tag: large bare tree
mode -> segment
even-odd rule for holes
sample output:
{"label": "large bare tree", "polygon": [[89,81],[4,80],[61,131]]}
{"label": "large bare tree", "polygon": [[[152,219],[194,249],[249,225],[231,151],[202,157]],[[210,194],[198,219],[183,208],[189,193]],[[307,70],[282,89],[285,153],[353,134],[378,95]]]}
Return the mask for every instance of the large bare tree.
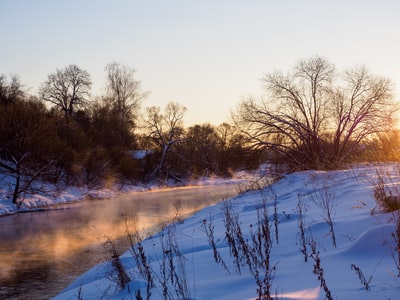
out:
{"label": "large bare tree", "polygon": [[317,56],[299,62],[291,73],[285,74],[278,72],[267,74],[264,78],[265,87],[268,93],[268,98],[260,101],[249,99],[241,102],[233,117],[237,125],[247,136],[251,144],[256,147],[265,147],[294,166],[305,169],[312,168],[335,168],[346,162],[362,143],[375,134],[387,130],[392,123],[394,113],[399,109],[392,101],[391,84],[388,79],[370,74],[365,67],[359,67],[340,73],[326,60]]}
{"label": "large bare tree", "polygon": [[92,83],[88,72],[73,64],[71,64],[63,69],[57,69],[55,73],[50,74],[45,82],[40,86],[40,94],[42,99],[53,104],[64,113],[67,119],[73,115],[76,109],[83,107],[88,101],[89,94]]}

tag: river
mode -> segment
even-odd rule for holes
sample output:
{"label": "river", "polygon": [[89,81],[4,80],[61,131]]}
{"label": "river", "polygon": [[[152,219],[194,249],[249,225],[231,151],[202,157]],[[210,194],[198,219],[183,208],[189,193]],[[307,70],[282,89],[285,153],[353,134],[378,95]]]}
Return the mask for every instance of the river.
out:
{"label": "river", "polygon": [[50,299],[56,295],[78,276],[95,265],[103,261],[105,257],[103,246],[108,237],[112,239],[120,253],[126,251],[129,246],[126,233],[127,223],[135,222],[143,237],[160,230],[161,226],[166,223],[170,223],[174,218],[183,218],[205,207],[237,194],[236,186],[232,184],[223,185],[196,186],[180,188],[167,189],[145,192],[131,192],[108,200],[89,200],[45,211],[24,213],[0,217],[0,299]]}

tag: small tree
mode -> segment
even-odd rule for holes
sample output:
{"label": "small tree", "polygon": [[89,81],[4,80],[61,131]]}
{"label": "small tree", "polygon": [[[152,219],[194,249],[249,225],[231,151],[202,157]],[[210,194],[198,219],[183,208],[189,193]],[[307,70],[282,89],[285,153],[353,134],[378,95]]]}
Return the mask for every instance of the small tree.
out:
{"label": "small tree", "polygon": [[183,137],[182,120],[187,108],[176,102],[169,102],[166,107],[164,115],[161,113],[160,108],[155,106],[147,108],[147,116],[145,120],[145,124],[148,134],[148,135],[160,152],[160,157],[158,163],[150,176],[152,177],[156,176],[165,171],[164,169],[167,153],[177,144],[187,140]]}

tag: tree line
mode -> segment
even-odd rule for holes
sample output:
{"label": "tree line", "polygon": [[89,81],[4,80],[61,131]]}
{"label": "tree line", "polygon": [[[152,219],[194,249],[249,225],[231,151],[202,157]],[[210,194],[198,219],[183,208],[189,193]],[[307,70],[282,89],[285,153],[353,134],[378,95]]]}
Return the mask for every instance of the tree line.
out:
{"label": "tree line", "polygon": [[398,106],[392,97],[392,85],[389,79],[371,74],[365,67],[356,67],[341,73],[325,59],[317,56],[300,61],[290,73],[277,72],[266,74],[263,79],[266,95],[261,99],[251,98],[241,101],[232,114],[232,121],[221,125],[201,124],[185,128],[183,122],[186,108],[179,103],[170,102],[164,107],[141,107],[148,93],[142,89],[134,69],[128,66],[113,62],[105,67],[106,78],[104,93],[94,98],[91,94],[92,81],[89,73],[73,63],[50,74],[40,87],[37,95],[27,94],[17,75],[0,75],[0,181],[10,177],[10,197],[17,205],[26,194],[44,189],[37,182],[51,182],[60,186],[77,185],[95,186],[115,182],[122,184],[141,181],[174,179],[178,181],[191,177],[212,175],[229,176],[233,170],[255,168],[261,163],[266,162],[284,166],[290,169],[329,169],[338,168],[350,162],[374,160],[398,160],[398,133],[394,127]]}
{"label": "tree line", "polygon": [[163,108],[153,106],[142,109],[141,104],[148,94],[141,89],[141,84],[132,68],[118,63],[110,63],[105,67],[106,79],[104,95],[92,97],[90,91],[92,83],[89,73],[78,66],[71,64],[50,74],[40,87],[38,95],[31,95],[24,91],[23,86],[17,75],[0,75],[0,181],[11,178],[9,195],[13,202],[18,204],[27,193],[33,193],[44,190],[44,185],[39,186],[37,182],[48,182],[56,184],[61,188],[71,185],[86,185],[92,187],[114,182],[122,184],[140,181],[173,179],[179,181],[191,177],[214,175],[230,177],[232,170],[257,167],[260,159],[259,150],[245,148],[244,137],[236,127],[227,123],[216,126],[209,124],[195,125],[185,128],[182,121],[187,108],[177,102],[170,102]]}

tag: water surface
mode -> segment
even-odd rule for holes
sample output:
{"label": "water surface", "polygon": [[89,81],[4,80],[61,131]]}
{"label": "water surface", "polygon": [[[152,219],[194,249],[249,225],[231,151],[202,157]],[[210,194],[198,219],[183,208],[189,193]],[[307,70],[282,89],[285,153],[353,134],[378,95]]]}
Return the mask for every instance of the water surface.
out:
{"label": "water surface", "polygon": [[0,299],[50,299],[63,289],[78,276],[98,263],[104,261],[105,257],[103,245],[107,238],[112,239],[120,252],[125,251],[129,246],[127,239],[127,225],[135,221],[142,235],[148,235],[159,230],[163,224],[169,223],[175,218],[182,218],[204,207],[236,194],[236,187],[232,184],[227,185],[201,186],[167,189],[148,192],[133,192],[110,199],[104,200],[89,200],[53,210],[24,213],[0,217]]}

